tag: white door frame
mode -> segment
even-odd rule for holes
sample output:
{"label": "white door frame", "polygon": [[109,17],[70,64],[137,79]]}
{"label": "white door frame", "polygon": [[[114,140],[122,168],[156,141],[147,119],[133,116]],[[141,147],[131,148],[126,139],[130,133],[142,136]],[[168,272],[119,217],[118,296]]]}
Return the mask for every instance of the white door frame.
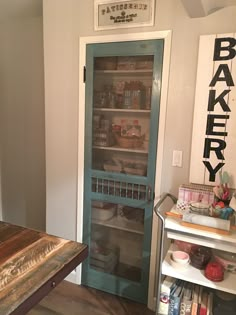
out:
{"label": "white door frame", "polygon": [[[85,122],[85,84],[83,81],[83,68],[86,63],[86,44],[117,42],[158,39],[164,39],[163,73],[162,76],[160,110],[159,125],[157,158],[156,163],[155,196],[160,196],[161,190],[162,163],[163,157],[164,137],[167,101],[170,58],[171,44],[171,31],[160,31],[111,35],[82,37],[80,38],[79,47],[79,98],[78,111],[79,115],[78,120],[78,161],[77,204],[77,223],[76,227],[77,233],[77,241],[82,242],[83,224],[83,196],[84,192],[83,188],[84,180],[84,144]],[[148,305],[153,310],[155,306],[155,296],[154,292],[155,282],[156,248],[157,241],[156,237],[157,233],[157,224],[156,220],[153,220],[153,229],[150,267]],[[80,267],[76,269],[76,283],[81,284],[81,269]]]}

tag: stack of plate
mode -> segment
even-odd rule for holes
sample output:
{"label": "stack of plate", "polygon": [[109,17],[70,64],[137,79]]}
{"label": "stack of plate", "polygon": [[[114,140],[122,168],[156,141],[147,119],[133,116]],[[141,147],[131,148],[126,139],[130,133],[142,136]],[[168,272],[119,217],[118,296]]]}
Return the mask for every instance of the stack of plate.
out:
{"label": "stack of plate", "polygon": [[209,206],[210,205],[206,204],[200,202],[196,202],[194,203],[190,203],[189,207],[190,211],[191,212],[196,214],[205,215],[209,215]]}

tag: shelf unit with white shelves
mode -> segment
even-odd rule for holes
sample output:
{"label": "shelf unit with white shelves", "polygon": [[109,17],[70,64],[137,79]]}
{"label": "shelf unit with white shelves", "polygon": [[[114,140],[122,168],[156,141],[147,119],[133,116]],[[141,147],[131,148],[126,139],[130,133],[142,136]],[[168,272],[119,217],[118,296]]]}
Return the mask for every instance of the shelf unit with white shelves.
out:
{"label": "shelf unit with white shelves", "polygon": [[171,245],[162,264],[162,273],[163,275],[167,275],[175,278],[184,280],[190,282],[191,282],[207,287],[223,291],[229,293],[236,294],[236,285],[235,287],[236,279],[236,274],[225,272],[224,276],[224,280],[220,282],[214,282],[207,279],[204,275],[204,270],[200,270],[190,265],[184,270],[179,271],[175,268],[173,268],[171,264],[170,257],[172,253],[175,248]]}
{"label": "shelf unit with white shelves", "polygon": [[181,219],[169,217],[165,217],[165,229],[167,233],[167,237],[171,239],[175,239],[179,240],[193,243],[212,248],[215,248],[230,252],[236,253],[236,231],[230,231],[229,235],[223,235],[211,232],[199,230],[194,228],[186,227],[180,224],[181,223]]}
{"label": "shelf unit with white shelves", "polygon": [[214,248],[229,252],[236,253],[236,231],[231,229],[228,235],[223,235],[211,232],[201,230],[196,228],[192,228],[181,225],[181,220],[180,218],[165,216],[160,209],[162,204],[166,197],[170,197],[175,202],[178,200],[170,194],[164,194],[159,200],[154,209],[154,211],[160,220],[161,232],[161,240],[160,251],[157,255],[157,279],[156,284],[157,288],[156,301],[156,315],[158,315],[158,303],[160,296],[160,290],[162,275],[170,276],[179,279],[190,282],[210,288],[222,291],[227,293],[236,294],[236,273],[224,272],[224,280],[219,282],[214,282],[206,278],[204,274],[204,270],[200,270],[190,265],[185,269],[178,270],[171,265],[171,254],[176,248],[172,242],[164,258],[163,256],[164,238],[166,237],[171,240],[178,240],[192,243],[211,248]]}

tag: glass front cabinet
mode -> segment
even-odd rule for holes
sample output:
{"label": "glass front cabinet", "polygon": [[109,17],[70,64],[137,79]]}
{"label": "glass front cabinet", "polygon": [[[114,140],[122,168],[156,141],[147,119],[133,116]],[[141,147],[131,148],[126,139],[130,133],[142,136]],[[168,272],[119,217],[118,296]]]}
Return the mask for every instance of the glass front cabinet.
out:
{"label": "glass front cabinet", "polygon": [[88,244],[90,251],[89,256],[82,268],[82,284],[147,304],[151,241],[153,200],[154,195],[159,113],[164,40],[144,40],[137,41],[90,44],[86,47],[85,118],[84,203],[83,220],[83,242]]}

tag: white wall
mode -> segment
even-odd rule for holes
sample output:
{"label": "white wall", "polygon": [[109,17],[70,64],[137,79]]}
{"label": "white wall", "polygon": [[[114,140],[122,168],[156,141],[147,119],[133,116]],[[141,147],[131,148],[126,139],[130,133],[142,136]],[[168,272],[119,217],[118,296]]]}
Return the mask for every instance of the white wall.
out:
{"label": "white wall", "polygon": [[[78,128],[77,117],[79,113],[78,92],[78,73],[83,70],[78,68],[79,52],[79,36],[102,35],[118,33],[136,32],[160,30],[172,30],[172,46],[166,126],[162,187],[162,191],[169,191],[177,195],[179,184],[188,182],[191,138],[198,49],[199,36],[203,34],[226,33],[235,31],[236,6],[223,9],[206,17],[193,19],[189,18],[180,1],[164,0],[157,0],[155,26],[152,27],[93,32],[93,0],[82,1],[72,0],[44,0],[43,6],[44,26],[45,81],[46,123],[47,203],[47,231],[59,235],[73,239],[76,237],[76,205],[77,143],[77,132]],[[183,151],[183,168],[175,168],[171,166],[172,158],[172,152],[175,149]]]}
{"label": "white wall", "polygon": [[38,229],[45,230],[45,151],[44,98],[43,55],[43,30],[42,17],[9,20],[0,24],[0,40],[1,44],[0,65],[0,105],[1,155],[1,176],[3,220],[13,223]]}
{"label": "white wall", "polygon": [[[73,25],[76,16],[74,9],[78,12],[82,12],[82,8],[78,8],[73,6],[71,1],[44,1],[43,6],[44,33],[45,99],[46,146],[46,189],[47,193],[46,204],[46,228],[47,232],[63,237],[75,240],[76,217],[77,169],[77,137],[78,127],[77,123],[78,107],[78,36],[76,32],[77,27]],[[81,1],[74,1],[74,5],[77,3],[82,3]],[[83,1],[83,4],[88,3]]]}

